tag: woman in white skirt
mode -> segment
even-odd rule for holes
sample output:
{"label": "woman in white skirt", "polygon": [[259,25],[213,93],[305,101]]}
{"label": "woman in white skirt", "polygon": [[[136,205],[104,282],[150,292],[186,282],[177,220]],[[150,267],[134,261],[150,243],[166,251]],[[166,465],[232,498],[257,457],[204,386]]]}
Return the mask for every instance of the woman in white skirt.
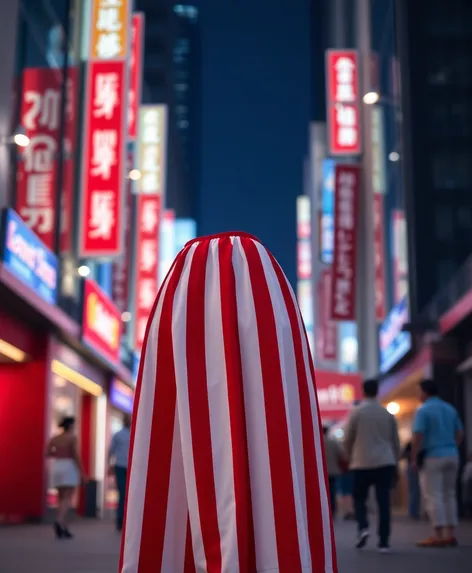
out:
{"label": "woman in white skirt", "polygon": [[62,432],[52,438],[48,444],[47,453],[48,457],[53,458],[52,475],[53,486],[58,490],[58,499],[57,518],[54,524],[54,528],[57,538],[71,538],[73,537],[68,528],[66,522],[68,513],[70,509],[73,495],[76,488],[85,481],[85,477],[83,473],[80,458],[78,453],[77,438],[74,432],[75,424],[75,418],[71,417],[65,417],[59,427],[62,428]]}

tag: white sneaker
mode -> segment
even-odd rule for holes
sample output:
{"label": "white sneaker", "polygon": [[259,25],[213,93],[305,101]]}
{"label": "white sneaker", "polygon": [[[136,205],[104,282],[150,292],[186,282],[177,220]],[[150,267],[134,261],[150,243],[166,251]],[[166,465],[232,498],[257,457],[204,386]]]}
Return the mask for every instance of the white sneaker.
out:
{"label": "white sneaker", "polygon": [[357,539],[356,546],[357,549],[363,549],[367,544],[369,536],[369,530],[365,529],[361,531],[360,532]]}
{"label": "white sneaker", "polygon": [[387,554],[391,553],[391,548],[388,546],[379,546],[378,549],[379,553],[382,554]]}

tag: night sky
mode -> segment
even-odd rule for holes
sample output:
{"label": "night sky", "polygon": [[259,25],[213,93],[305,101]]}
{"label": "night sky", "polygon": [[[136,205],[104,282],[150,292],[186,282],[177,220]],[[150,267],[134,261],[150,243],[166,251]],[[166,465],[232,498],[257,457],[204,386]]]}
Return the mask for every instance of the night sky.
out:
{"label": "night sky", "polygon": [[257,235],[278,259],[294,286],[296,278],[296,197],[303,192],[303,159],[308,148],[308,127],[310,108],[310,79],[309,15],[308,0],[200,0],[202,55],[202,167],[200,211],[200,233],[207,234],[230,230],[243,230]]}

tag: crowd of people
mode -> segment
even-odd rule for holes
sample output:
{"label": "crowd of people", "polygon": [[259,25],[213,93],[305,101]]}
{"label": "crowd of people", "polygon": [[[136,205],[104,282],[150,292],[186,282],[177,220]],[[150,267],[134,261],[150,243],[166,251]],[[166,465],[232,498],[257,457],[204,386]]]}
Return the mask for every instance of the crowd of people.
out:
{"label": "crowd of people", "polygon": [[[458,522],[458,480],[460,468],[459,450],[464,438],[463,426],[457,411],[453,406],[440,398],[437,384],[430,379],[422,381],[419,388],[421,405],[416,412],[412,428],[412,439],[402,451],[396,420],[380,403],[377,398],[379,386],[377,380],[366,380],[363,386],[364,398],[353,410],[346,423],[342,443],[331,435],[328,427],[324,427],[326,461],[329,478],[332,511],[335,516],[338,511],[338,499],[346,495],[345,485],[350,481],[352,485],[352,499],[358,530],[356,545],[359,549],[365,547],[370,537],[368,507],[367,501],[370,489],[374,488],[378,515],[378,547],[380,552],[385,553],[390,551],[392,491],[399,479],[399,462],[406,459],[409,496],[409,515],[414,519],[419,519],[423,498],[425,513],[432,525],[432,535],[426,539],[417,541],[417,547],[456,547],[458,543],[456,533]],[[467,512],[472,510],[472,455],[462,472],[462,498]]]}

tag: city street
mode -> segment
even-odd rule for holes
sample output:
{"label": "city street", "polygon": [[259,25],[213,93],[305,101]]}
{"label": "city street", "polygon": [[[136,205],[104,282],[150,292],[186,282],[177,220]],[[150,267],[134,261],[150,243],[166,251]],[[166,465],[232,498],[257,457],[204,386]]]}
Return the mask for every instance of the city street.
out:
{"label": "city street", "polygon": [[[119,537],[113,530],[111,524],[100,522],[82,522],[75,525],[76,539],[70,542],[53,540],[51,528],[45,526],[29,527],[16,527],[0,529],[0,573],[116,573],[119,547]],[[337,529],[337,537],[340,573],[416,573],[427,569],[431,573],[442,573],[449,571],[456,573],[464,573],[469,570],[472,557],[472,529],[470,525],[462,527],[459,537],[464,546],[459,549],[435,550],[418,550],[413,545],[414,541],[428,532],[425,524],[411,524],[404,520],[396,520],[392,555],[379,555],[375,550],[374,544],[362,552],[358,552],[352,548],[353,532],[353,524],[340,524]]]}

